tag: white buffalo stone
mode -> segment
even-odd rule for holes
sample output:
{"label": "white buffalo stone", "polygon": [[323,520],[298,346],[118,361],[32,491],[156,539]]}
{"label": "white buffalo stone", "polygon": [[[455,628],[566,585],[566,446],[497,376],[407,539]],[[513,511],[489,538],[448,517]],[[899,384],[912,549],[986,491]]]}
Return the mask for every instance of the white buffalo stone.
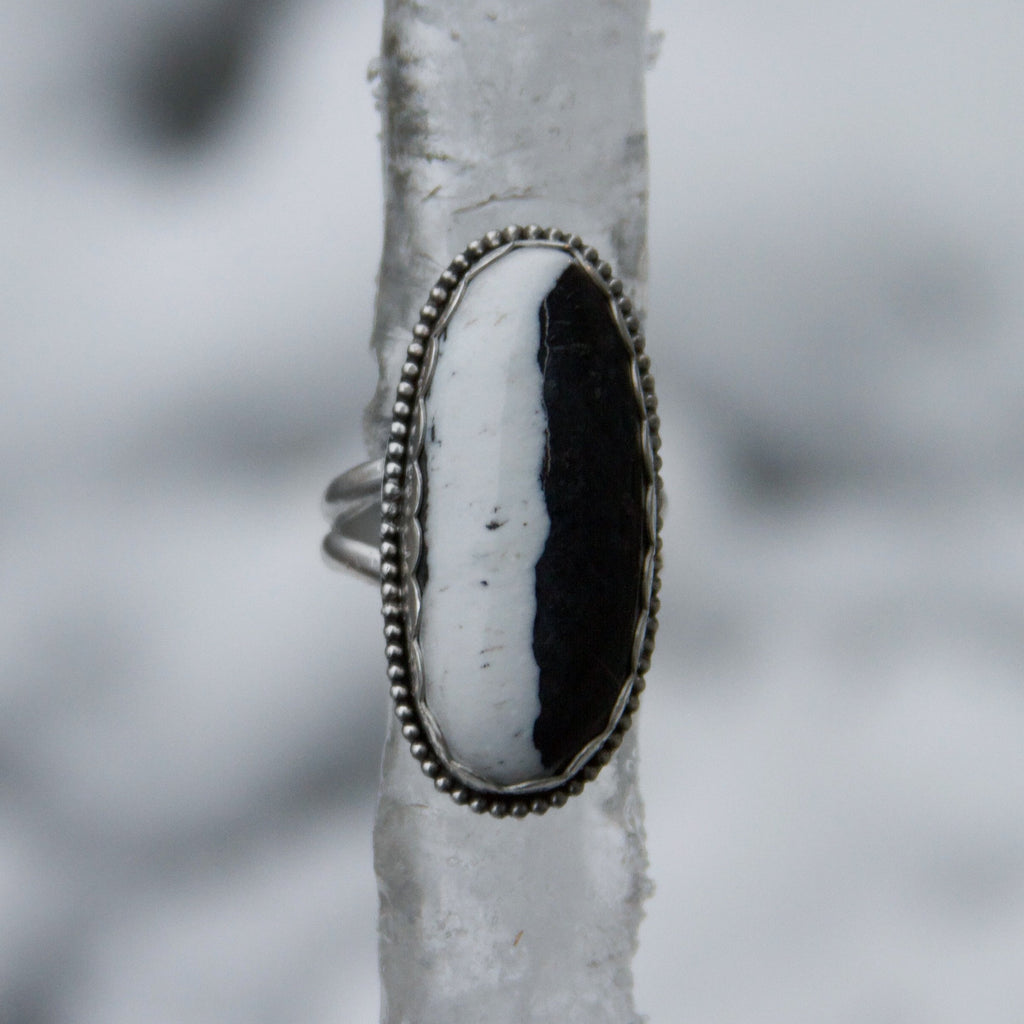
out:
{"label": "white buffalo stone", "polygon": [[538,360],[541,304],[572,260],[564,252],[546,248],[522,248],[509,253],[473,277],[440,338],[436,371],[429,389],[424,443],[427,482],[424,536],[429,577],[423,592],[420,638],[424,668],[423,702],[445,738],[450,756],[490,782],[506,786],[546,775],[532,733],[540,711],[539,672],[533,650],[536,611],[535,568],[548,536],[549,522],[541,480],[546,440],[543,376]]}

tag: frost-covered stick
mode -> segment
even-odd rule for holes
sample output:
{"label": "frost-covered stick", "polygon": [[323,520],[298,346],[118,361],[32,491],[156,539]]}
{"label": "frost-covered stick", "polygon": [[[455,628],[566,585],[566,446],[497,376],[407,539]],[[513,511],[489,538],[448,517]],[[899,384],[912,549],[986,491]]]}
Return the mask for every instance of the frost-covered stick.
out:
{"label": "frost-covered stick", "polygon": [[[374,340],[380,361],[380,388],[367,414],[367,442],[374,457],[384,448],[392,402],[410,332],[430,287],[452,256],[485,231],[512,223],[553,225],[579,234],[611,262],[641,309],[644,305],[647,170],[643,80],[647,24],[647,0],[436,0],[432,3],[386,0],[379,88],[384,125],[386,221]],[[575,1024],[631,1024],[638,1019],[634,1008],[631,965],[647,883],[634,729],[603,774],[563,808],[523,820],[481,818],[434,791],[392,720],[387,740],[375,835],[375,860],[379,886],[382,1020],[386,1024]]]}

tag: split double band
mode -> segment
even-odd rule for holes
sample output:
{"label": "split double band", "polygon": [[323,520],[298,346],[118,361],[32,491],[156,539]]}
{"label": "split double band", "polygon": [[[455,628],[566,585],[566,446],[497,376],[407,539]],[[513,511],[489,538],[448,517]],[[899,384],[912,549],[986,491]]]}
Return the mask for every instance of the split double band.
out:
{"label": "split double band", "polygon": [[437,789],[477,812],[520,817],[562,805],[594,778],[618,748],[638,704],[655,639],[660,551],[659,427],[652,375],[638,316],[611,267],[577,236],[532,226],[490,232],[457,255],[429,293],[403,363],[385,455],[341,474],[325,493],[325,510],[333,525],[323,544],[331,559],[381,582],[388,676],[397,719],[423,772]]}
{"label": "split double band", "polygon": [[333,524],[323,543],[324,553],[337,563],[371,579],[378,580],[380,575],[380,542],[367,539],[367,531],[358,529],[366,520],[379,527],[384,466],[384,458],[378,458],[358,465],[339,475],[328,487],[323,500],[324,514]]}

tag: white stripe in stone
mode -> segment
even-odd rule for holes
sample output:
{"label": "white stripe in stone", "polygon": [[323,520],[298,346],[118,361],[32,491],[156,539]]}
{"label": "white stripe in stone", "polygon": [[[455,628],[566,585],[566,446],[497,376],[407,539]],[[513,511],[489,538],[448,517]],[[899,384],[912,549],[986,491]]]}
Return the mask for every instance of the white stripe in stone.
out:
{"label": "white stripe in stone", "polygon": [[447,743],[451,756],[495,784],[510,785],[546,774],[531,735],[540,709],[533,637],[536,603],[534,570],[550,530],[540,477],[546,441],[546,419],[542,397],[543,376],[538,362],[540,305],[570,263],[570,257],[555,249],[526,248],[511,250],[471,279],[439,342],[438,360],[426,401],[427,503],[424,526],[428,579],[423,593],[420,634],[424,671],[424,700]]}

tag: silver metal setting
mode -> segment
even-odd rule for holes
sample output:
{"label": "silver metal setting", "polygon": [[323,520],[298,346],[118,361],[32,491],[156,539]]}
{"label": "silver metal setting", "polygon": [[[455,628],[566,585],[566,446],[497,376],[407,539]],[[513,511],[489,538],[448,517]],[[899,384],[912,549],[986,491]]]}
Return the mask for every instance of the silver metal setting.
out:
{"label": "silver metal setting", "polygon": [[[660,425],[652,375],[638,315],[610,265],[576,235],[532,225],[488,232],[455,257],[431,290],[413,332],[392,412],[392,423],[384,457],[343,474],[329,487],[324,504],[334,524],[323,545],[327,554],[344,565],[380,579],[388,675],[395,712],[412,753],[437,790],[478,813],[520,818],[561,806],[597,776],[619,746],[637,708],[653,650],[657,624],[661,539]],[[631,375],[640,426],[638,442],[645,472],[644,497],[646,535],[641,566],[641,598],[635,625],[631,674],[625,681],[607,729],[584,749],[561,776],[501,787],[485,781],[452,757],[423,697],[424,673],[419,638],[421,593],[416,577],[422,546],[423,432],[426,419],[425,402],[437,358],[438,340],[471,278],[510,250],[526,246],[555,248],[568,254],[603,291],[631,360]],[[351,533],[350,523],[374,504],[377,479],[381,509],[379,563]]]}

